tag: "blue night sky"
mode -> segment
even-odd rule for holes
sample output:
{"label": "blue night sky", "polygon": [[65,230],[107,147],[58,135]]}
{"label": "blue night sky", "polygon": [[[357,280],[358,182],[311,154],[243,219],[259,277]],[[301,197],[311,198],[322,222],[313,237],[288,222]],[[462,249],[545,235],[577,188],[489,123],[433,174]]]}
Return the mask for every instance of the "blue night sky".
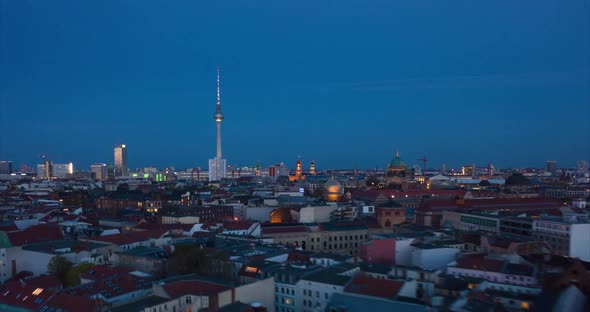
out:
{"label": "blue night sky", "polygon": [[589,0],[399,1],[84,1],[0,0],[0,159],[12,160],[15,166],[40,163],[39,156],[44,154],[55,162],[73,161],[78,168],[85,169],[93,162],[112,162],[114,144],[128,144],[130,168],[147,166],[206,167],[207,159],[215,156],[215,67],[222,66],[223,154],[230,164],[251,165],[260,160],[264,166],[283,161],[292,167],[299,154],[306,164],[314,158],[318,169],[352,167],[356,160],[361,168],[385,167],[398,148],[408,164],[418,163],[417,159],[426,154],[434,168],[446,163],[448,167],[466,164],[543,167],[547,159],[558,160],[558,165],[573,167],[578,159],[590,159],[590,9]]}

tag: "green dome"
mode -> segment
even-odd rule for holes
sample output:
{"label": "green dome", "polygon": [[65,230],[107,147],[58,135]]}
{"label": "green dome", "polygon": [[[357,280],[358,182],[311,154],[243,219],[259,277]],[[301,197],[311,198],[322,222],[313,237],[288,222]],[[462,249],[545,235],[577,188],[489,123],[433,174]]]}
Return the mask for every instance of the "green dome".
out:
{"label": "green dome", "polygon": [[392,159],[389,165],[389,168],[407,168],[406,163],[401,160],[399,152],[396,152],[396,155],[394,159]]}

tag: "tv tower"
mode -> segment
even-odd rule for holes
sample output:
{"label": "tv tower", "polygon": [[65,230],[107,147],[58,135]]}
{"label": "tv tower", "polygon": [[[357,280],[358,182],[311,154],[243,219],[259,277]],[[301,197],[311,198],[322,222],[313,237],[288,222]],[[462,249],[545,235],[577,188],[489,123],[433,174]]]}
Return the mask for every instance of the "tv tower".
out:
{"label": "tv tower", "polygon": [[216,157],[209,160],[209,181],[220,181],[221,179],[226,177],[227,164],[225,159],[222,159],[221,138],[221,124],[224,118],[224,116],[221,111],[220,88],[220,71],[218,65],[217,70],[217,91],[216,110],[214,115],[214,119],[216,123],[217,129],[217,148]]}

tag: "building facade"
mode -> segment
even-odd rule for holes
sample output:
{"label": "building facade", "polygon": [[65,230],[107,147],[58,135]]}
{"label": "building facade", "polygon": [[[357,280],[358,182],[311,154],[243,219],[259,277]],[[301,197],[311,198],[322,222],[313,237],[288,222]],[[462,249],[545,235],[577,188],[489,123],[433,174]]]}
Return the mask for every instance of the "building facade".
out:
{"label": "building facade", "polygon": [[127,148],[125,144],[117,145],[114,149],[114,162],[115,176],[128,176],[128,167]]}

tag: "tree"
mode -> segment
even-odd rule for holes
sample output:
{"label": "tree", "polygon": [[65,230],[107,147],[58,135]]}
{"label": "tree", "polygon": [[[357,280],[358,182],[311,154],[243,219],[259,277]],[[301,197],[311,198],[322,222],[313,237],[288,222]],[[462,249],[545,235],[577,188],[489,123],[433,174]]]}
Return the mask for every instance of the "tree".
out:
{"label": "tree", "polygon": [[529,185],[530,183],[530,181],[521,173],[516,172],[506,179],[505,184],[508,185]]}
{"label": "tree", "polygon": [[65,285],[66,283],[66,276],[68,272],[72,267],[72,263],[63,256],[54,256],[50,261],[47,268],[49,273],[55,276]]}
{"label": "tree", "polygon": [[479,186],[483,186],[486,187],[491,186],[491,183],[487,180],[482,180],[481,182],[480,180]]}
{"label": "tree", "polygon": [[92,269],[95,265],[91,263],[81,263],[77,265],[70,268],[67,272],[65,276],[64,287],[67,287],[79,285],[81,282],[81,275],[86,272]]}
{"label": "tree", "polygon": [[229,258],[225,252],[207,250],[197,245],[178,245],[168,261],[168,272],[175,275],[187,274],[194,273],[204,275],[214,276],[230,280],[232,271],[230,265]]}

